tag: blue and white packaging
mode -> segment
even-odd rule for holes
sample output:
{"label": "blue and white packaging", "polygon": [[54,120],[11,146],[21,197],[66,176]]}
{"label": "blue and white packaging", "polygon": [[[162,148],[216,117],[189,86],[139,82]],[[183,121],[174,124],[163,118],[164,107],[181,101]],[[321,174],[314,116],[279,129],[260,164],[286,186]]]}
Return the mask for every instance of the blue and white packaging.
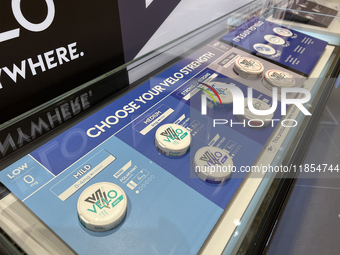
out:
{"label": "blue and white packaging", "polygon": [[221,40],[248,52],[289,69],[306,76],[310,74],[320,57],[328,43],[324,41],[305,34],[261,19],[257,17],[253,17],[221,38]]}

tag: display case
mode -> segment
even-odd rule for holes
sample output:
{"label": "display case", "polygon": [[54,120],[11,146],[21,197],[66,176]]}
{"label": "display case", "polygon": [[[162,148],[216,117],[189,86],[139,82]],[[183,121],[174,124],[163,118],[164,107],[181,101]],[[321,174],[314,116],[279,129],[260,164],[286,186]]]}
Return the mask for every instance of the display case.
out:
{"label": "display case", "polygon": [[[118,85],[120,91],[7,157],[1,161],[0,241],[3,254],[90,254],[94,253],[115,254],[260,254],[269,237],[279,211],[294,177],[303,172],[301,162],[316,125],[339,74],[338,16],[333,16],[329,27],[322,27],[283,20],[280,3],[253,1],[200,27],[65,94],[3,125],[1,130],[16,129],[15,123],[66,99],[71,95],[98,86],[108,87]],[[334,171],[324,172],[330,177],[339,175],[339,169],[334,166]],[[114,84],[125,81],[126,73],[129,77],[128,84]],[[38,132],[40,126],[34,125],[31,131]],[[20,140],[29,139],[22,132]],[[66,117],[70,106],[63,109]],[[110,190],[104,187],[114,184]],[[261,109],[267,113],[260,115]]]}

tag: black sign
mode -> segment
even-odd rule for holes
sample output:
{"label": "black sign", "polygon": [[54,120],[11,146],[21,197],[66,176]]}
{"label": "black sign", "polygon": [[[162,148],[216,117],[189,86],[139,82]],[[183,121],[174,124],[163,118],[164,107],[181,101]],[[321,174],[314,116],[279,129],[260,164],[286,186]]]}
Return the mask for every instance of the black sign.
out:
{"label": "black sign", "polygon": [[91,107],[96,104],[103,101],[103,99],[125,88],[128,83],[127,71],[123,69],[118,72],[106,76],[68,96],[66,96],[50,105],[39,110],[31,114],[25,118],[19,120],[5,128],[0,130],[0,160],[5,158],[16,152],[20,149],[41,137],[48,134],[53,130]]}
{"label": "black sign", "polygon": [[120,15],[124,45],[125,53],[125,60],[129,61],[135,58],[138,53],[144,46],[169,15],[175,8],[181,0],[119,0]]}
{"label": "black sign", "polygon": [[122,40],[117,1],[109,1],[103,0],[89,1],[73,0],[69,1],[55,0],[33,0],[27,1],[14,0],[10,1],[1,1],[0,6],[0,109],[0,124],[19,115],[110,70],[124,63]]}

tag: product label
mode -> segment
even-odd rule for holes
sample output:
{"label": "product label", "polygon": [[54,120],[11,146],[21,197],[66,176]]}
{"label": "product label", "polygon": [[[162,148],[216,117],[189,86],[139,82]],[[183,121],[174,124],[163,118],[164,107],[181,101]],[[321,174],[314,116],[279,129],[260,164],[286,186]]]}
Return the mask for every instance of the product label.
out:
{"label": "product label", "polygon": [[[294,78],[290,75],[286,73],[277,71],[268,71],[269,81],[274,82],[274,85],[291,86],[293,86],[295,83]],[[272,81],[273,80],[275,81]]]}
{"label": "product label", "polygon": [[243,59],[238,60],[239,65],[240,65],[245,68],[248,69],[252,70],[253,71],[259,71],[263,68],[261,64],[255,61],[250,59],[246,59],[242,58]]}
{"label": "product label", "polygon": [[81,165],[51,188],[52,193],[59,197],[63,202],[67,199],[103,170],[117,158],[103,149],[86,161],[82,160],[77,163]]}
{"label": "product label", "polygon": [[170,114],[174,112],[174,110],[165,105],[161,105],[158,107],[152,112],[148,115],[143,118],[139,123],[133,126],[134,129],[138,131],[142,134],[145,135],[149,132],[154,128],[156,127],[166,119]]}
{"label": "product label", "polygon": [[115,207],[119,202],[123,200],[123,195],[121,195],[117,198],[116,198],[118,194],[116,190],[111,190],[106,194],[105,190],[98,189],[97,191],[92,194],[93,195],[88,197],[83,201],[91,204],[87,210],[88,211],[92,213],[98,214],[103,218],[108,215],[108,212],[102,209],[111,209]]}

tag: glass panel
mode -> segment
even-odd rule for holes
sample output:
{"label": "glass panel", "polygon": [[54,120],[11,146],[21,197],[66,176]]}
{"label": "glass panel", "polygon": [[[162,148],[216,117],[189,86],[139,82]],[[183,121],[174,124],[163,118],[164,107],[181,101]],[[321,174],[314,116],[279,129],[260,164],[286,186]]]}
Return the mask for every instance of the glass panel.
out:
{"label": "glass panel", "polygon": [[[0,125],[0,132],[7,132],[8,129],[17,130],[16,124],[23,120],[43,111],[50,111],[50,107],[67,101],[69,97],[84,93],[90,93],[91,89],[101,89],[111,95],[118,91],[110,91],[109,87],[116,82],[122,90],[112,98],[104,102],[98,103],[101,108],[124,95],[133,90],[142,88],[141,83],[155,77],[172,65],[177,64],[187,56],[197,51],[209,43],[217,43],[225,47],[222,52],[234,51],[240,53],[240,49],[220,41],[221,37],[253,16],[259,16],[273,22],[306,32],[305,28],[295,23],[289,23],[282,19],[281,11],[278,19],[274,20],[272,16],[273,12],[280,8],[270,2],[255,1],[250,4],[210,22],[168,43],[93,80],[88,82],[77,88],[6,123]],[[223,248],[224,254],[251,253],[255,246],[273,203],[277,198],[278,194],[284,187],[284,178],[294,178],[295,170],[293,175],[280,171],[272,173],[265,171],[248,174],[245,180],[237,179],[239,189],[235,190],[235,195],[228,193],[228,204],[225,198],[221,203],[215,202],[215,210],[205,212],[209,219],[205,218],[199,222],[207,236],[212,228],[206,225],[213,226],[219,220],[201,250],[202,254],[210,254],[209,245],[217,243]],[[262,161],[268,162],[273,166],[287,166],[296,164],[300,155],[299,148],[305,144],[311,132],[310,128],[316,123],[318,112],[330,92],[332,85],[335,81],[333,77],[338,72],[339,58],[339,47],[327,46],[321,61],[308,78],[300,76],[295,82],[303,84],[311,91],[311,100],[304,106],[312,113],[312,117],[306,116],[302,113],[293,112],[292,106],[286,111],[300,124],[297,128],[277,129],[273,133],[285,139],[277,147],[265,142],[259,145],[252,141],[247,144],[247,156],[243,157],[244,161],[255,148],[259,153],[259,158],[252,164],[257,167]],[[199,74],[193,79],[189,79],[184,82],[188,84],[189,92],[192,86],[196,86],[207,78],[212,80],[217,79],[227,80],[230,74],[221,62],[208,67],[213,70],[205,70],[205,73]],[[115,145],[130,151],[130,154],[139,148],[141,154],[149,155],[149,147],[153,147],[153,138],[151,145],[141,148],[140,138],[131,134],[128,145],[122,142],[125,137],[115,139]],[[338,31],[331,29],[321,29],[307,24],[309,31],[313,36],[327,40],[333,44],[338,45]],[[50,188],[53,192],[58,193],[57,199],[65,200],[73,195],[75,191],[68,189],[66,193],[62,186],[57,184]],[[176,94],[173,99],[168,101],[172,104],[172,109],[167,105],[162,105],[156,110],[163,111],[162,117],[168,117],[175,108],[180,106],[184,108],[189,106],[182,104],[175,105]],[[107,154],[106,150],[100,150],[94,157],[100,163],[105,162],[104,168],[117,159]],[[175,169],[171,169],[171,174],[163,172],[159,173],[159,177],[169,180],[178,174],[180,181],[189,181],[174,170],[181,169],[181,165],[177,164]],[[128,183],[130,189],[139,194],[134,188],[139,185],[138,177],[151,174],[144,168],[133,181]],[[144,135],[153,128],[136,122],[131,133],[135,130]],[[170,162],[168,159],[163,161],[157,161],[150,169],[157,172],[160,165],[165,168],[169,168]],[[193,100],[190,104],[194,110],[189,112],[191,117],[199,111]],[[63,155],[61,164],[73,160],[72,155]],[[274,152],[269,160],[262,155],[262,146],[267,153]],[[190,194],[199,188],[190,182],[190,189],[186,190]],[[178,115],[174,122],[185,123],[186,118]],[[153,195],[157,199],[165,194],[165,190],[159,189],[159,193]],[[198,242],[203,243],[206,237],[202,234],[197,236]],[[195,215],[190,216],[184,211],[186,221],[190,221]],[[52,175],[62,174],[63,167],[59,168],[56,174],[52,170]],[[200,198],[209,196],[203,191],[199,190]],[[177,242],[189,251],[191,247],[187,247],[181,240]],[[49,184],[51,176],[48,172],[44,177]],[[26,190],[20,190],[23,199],[26,199]],[[66,177],[61,181],[70,185],[73,179],[68,181]],[[214,179],[209,184],[211,188],[219,180]],[[122,172],[126,171],[125,167],[129,168],[129,162],[121,168]],[[40,145],[52,138],[48,137],[43,141],[39,141]],[[244,83],[239,76],[235,83]],[[189,129],[193,127],[194,123],[187,122]],[[98,110],[89,110],[88,116]],[[173,232],[182,226],[173,226]],[[213,138],[209,136],[210,142],[217,142]],[[219,195],[214,193],[211,197],[215,199]],[[189,159],[191,165],[194,161],[193,156]],[[273,66],[271,62],[267,60],[266,65]],[[276,140],[274,134],[268,140]],[[186,236],[180,235],[180,239],[185,240]],[[225,148],[229,145],[233,151],[233,144],[227,144]],[[35,151],[34,153],[41,158],[39,152]],[[339,16],[335,16],[333,21],[337,21]],[[127,156],[119,151],[121,157]],[[50,143],[51,147],[47,148],[45,152],[54,146]],[[215,233],[222,234],[216,238]],[[192,245],[196,240],[190,239]],[[148,122],[148,118],[144,118],[144,122]],[[40,163],[34,162],[38,168]],[[207,210],[208,206],[200,209]],[[210,106],[214,107],[210,99]],[[64,130],[70,127],[65,125]],[[82,168],[76,169],[85,172]],[[144,236],[147,244],[148,238]],[[27,152],[21,152],[23,156]],[[172,197],[166,197],[170,201]],[[125,79],[128,74],[129,80]],[[106,162],[107,158],[111,162]],[[119,171],[114,174],[119,175]],[[190,207],[185,204],[185,208]],[[225,57],[222,62],[228,58]],[[219,80],[218,83],[223,83]]]}

